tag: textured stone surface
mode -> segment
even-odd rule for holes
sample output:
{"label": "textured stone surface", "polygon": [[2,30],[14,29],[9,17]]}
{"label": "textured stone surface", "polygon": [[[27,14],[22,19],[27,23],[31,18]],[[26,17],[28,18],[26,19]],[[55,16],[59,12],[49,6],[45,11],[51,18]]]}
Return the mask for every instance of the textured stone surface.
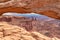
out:
{"label": "textured stone surface", "polygon": [[57,19],[50,18],[43,16],[37,17],[39,16],[33,17],[25,17],[19,16],[21,17],[15,16],[0,16],[0,40],[60,40],[60,20],[55,20]]}
{"label": "textured stone surface", "polygon": [[0,3],[11,1],[9,0],[0,0]]}
{"label": "textured stone surface", "polygon": [[30,12],[42,14],[47,16],[55,18],[60,19],[60,0],[12,0],[4,3],[0,3],[0,15],[6,12],[11,12],[24,13],[32,13]]}

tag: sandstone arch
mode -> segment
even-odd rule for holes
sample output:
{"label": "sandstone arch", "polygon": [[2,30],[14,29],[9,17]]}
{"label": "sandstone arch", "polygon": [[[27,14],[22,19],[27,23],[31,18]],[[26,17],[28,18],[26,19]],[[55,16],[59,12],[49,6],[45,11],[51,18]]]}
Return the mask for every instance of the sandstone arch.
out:
{"label": "sandstone arch", "polygon": [[30,12],[42,14],[47,16],[55,18],[60,19],[60,0],[12,0],[4,3],[0,3],[0,15],[1,15],[6,12],[11,12],[24,13],[32,13]]}

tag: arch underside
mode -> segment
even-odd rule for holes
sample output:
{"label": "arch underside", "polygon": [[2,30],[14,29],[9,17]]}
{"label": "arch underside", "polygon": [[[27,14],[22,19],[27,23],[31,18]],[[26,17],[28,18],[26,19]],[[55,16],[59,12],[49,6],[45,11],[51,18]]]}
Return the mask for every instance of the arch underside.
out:
{"label": "arch underside", "polygon": [[53,18],[60,19],[60,16],[59,18],[58,13],[50,10],[42,11],[38,12],[40,11],[34,12],[28,9],[27,10],[23,8],[18,8],[10,7],[8,8],[4,8],[0,9],[0,15],[5,14],[3,13],[11,12],[22,13],[22,14],[25,13],[35,13],[45,15]]}

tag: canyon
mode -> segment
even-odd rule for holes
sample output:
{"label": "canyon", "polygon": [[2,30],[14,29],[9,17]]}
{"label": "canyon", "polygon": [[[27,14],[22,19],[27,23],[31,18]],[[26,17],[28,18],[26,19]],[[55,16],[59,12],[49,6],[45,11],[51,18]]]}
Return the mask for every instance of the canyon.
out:
{"label": "canyon", "polygon": [[[60,40],[60,20],[59,20],[52,18],[42,15],[34,14],[29,14],[27,15],[26,13],[26,16],[20,16],[14,15],[16,16],[9,15],[11,16],[7,15],[0,16],[0,40]],[[21,15],[22,15],[22,14],[21,13]]]}

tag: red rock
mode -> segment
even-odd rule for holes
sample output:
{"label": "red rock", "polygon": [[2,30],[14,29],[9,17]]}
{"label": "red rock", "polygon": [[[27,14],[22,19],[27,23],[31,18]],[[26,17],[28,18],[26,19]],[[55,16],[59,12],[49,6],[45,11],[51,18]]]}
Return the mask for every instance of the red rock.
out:
{"label": "red rock", "polygon": [[[35,13],[42,14],[53,18],[60,19],[60,5],[59,7],[60,3],[60,0],[32,0],[34,1],[30,0],[15,0],[17,1],[13,0],[14,1],[10,3],[10,2],[6,4],[4,2],[3,6],[1,3],[0,6],[1,4],[0,9],[0,15],[1,15],[6,12],[11,12],[24,13],[33,13],[31,12]],[[4,6],[4,4],[5,4],[5,5]]]}

